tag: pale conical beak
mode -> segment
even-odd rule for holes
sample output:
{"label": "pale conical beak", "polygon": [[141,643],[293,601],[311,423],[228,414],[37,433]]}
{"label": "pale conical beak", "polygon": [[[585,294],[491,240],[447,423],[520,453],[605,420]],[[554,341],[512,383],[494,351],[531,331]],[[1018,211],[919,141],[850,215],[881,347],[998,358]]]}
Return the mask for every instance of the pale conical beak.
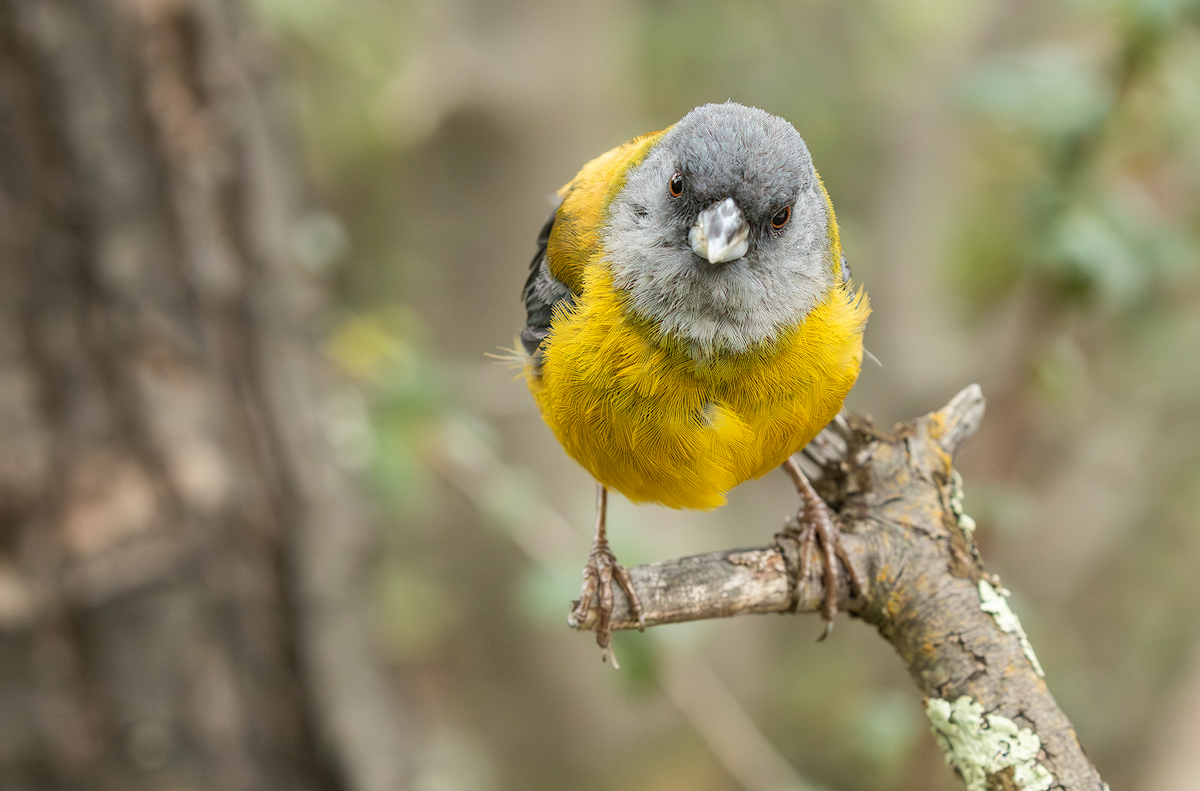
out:
{"label": "pale conical beak", "polygon": [[691,247],[696,254],[716,264],[735,260],[744,256],[748,250],[749,226],[736,202],[731,198],[726,198],[701,211],[696,222],[690,230],[688,239]]}

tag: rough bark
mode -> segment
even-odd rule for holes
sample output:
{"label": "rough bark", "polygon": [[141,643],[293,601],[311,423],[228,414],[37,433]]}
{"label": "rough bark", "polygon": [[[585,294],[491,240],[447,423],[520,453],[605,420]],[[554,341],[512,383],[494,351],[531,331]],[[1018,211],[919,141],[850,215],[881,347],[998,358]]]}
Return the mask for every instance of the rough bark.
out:
{"label": "rough bark", "polygon": [[[923,695],[952,703],[965,696],[982,706],[983,712],[1005,718],[1037,735],[1041,743],[1036,762],[1052,774],[1054,789],[1099,791],[1105,786],[1079,744],[1072,725],[1053,698],[1028,646],[1015,633],[1003,632],[994,616],[982,608],[981,583],[1000,589],[999,579],[987,574],[954,498],[962,490],[952,467],[952,454],[978,427],[985,405],[978,386],[968,387],[941,410],[884,433],[862,418],[839,419],[805,450],[804,465],[820,494],[836,510],[849,557],[870,582],[865,597],[854,596],[845,582],[835,593],[841,609],[874,625],[897,650]],[[630,568],[647,626],[749,613],[819,612],[825,595],[821,561],[816,546],[802,564],[794,541],[779,535],[772,546],[722,551]],[[615,585],[616,608],[612,622],[615,629],[637,628],[622,591]],[[986,776],[986,788],[997,791],[1020,788],[1008,770]],[[594,619],[576,628],[594,629]]]}
{"label": "rough bark", "polygon": [[295,264],[288,240],[297,196],[284,143],[270,115],[270,78],[250,25],[235,0],[0,0],[0,788],[32,788],[395,789],[404,785],[402,733],[384,670],[374,664],[361,571],[367,531],[354,495],[336,466],[321,426],[322,382],[315,341],[319,332],[320,286]]}

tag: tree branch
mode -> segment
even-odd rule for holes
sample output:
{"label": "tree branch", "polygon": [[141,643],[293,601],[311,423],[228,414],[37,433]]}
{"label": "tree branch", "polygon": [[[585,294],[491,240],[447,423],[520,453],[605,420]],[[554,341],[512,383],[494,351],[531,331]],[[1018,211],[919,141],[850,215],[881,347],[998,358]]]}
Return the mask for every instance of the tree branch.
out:
{"label": "tree branch", "polygon": [[[946,755],[972,791],[1065,789],[1097,791],[1106,787],[1082,750],[1071,724],[1050,694],[1031,646],[1009,608],[997,577],[986,573],[972,538],[973,522],[961,512],[961,482],[950,461],[956,449],[979,428],[985,402],[977,385],[962,390],[945,408],[884,433],[859,416],[840,417],[804,450],[802,460],[817,489],[837,514],[848,555],[870,582],[865,598],[857,598],[846,583],[836,592],[840,608],[872,624],[896,648],[927,701],[926,709]],[[797,543],[779,534],[770,546],[729,550],[649,564],[629,569],[649,626],[750,613],[819,611],[825,594],[817,547],[802,567]],[[637,628],[622,592],[616,589],[613,629]],[[575,627],[586,631],[596,626],[591,619]]]}

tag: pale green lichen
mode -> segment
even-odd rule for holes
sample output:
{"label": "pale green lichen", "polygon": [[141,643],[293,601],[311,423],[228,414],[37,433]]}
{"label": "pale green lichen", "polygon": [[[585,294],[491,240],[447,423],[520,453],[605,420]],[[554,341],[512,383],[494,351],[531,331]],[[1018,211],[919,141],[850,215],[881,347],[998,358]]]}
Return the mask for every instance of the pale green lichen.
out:
{"label": "pale green lichen", "polygon": [[955,469],[950,472],[950,483],[954,486],[950,493],[950,511],[959,522],[959,530],[967,534],[967,538],[971,538],[976,527],[974,521],[962,508],[962,475]]}
{"label": "pale green lichen", "polygon": [[1001,586],[998,590],[985,580],[979,580],[978,587],[981,601],[980,610],[991,614],[1000,631],[1017,635],[1023,652],[1039,677],[1045,678],[1045,673],[1017,616],[1008,605],[1007,598],[1011,593]]}
{"label": "pale green lichen", "polygon": [[972,536],[976,526],[975,520],[964,512],[964,498],[963,481],[957,470],[952,470],[952,490],[949,500],[950,511],[956,516],[958,526],[968,537]]}
{"label": "pale green lichen", "polygon": [[1041,739],[1029,729],[1019,729],[1013,721],[993,713],[985,716],[983,706],[964,694],[953,703],[940,698],[929,698],[926,704],[926,713],[932,725],[932,731],[942,750],[947,764],[955,767],[963,778],[968,791],[988,791],[988,778],[1013,767],[1012,781],[1023,791],[1047,791],[1054,783],[1053,775],[1037,762]]}

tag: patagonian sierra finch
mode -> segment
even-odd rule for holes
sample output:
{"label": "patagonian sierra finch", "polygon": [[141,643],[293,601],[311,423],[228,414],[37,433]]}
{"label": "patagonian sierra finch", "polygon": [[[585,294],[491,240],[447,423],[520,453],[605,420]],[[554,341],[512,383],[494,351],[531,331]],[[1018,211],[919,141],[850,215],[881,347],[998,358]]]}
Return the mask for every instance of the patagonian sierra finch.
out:
{"label": "patagonian sierra finch", "polygon": [[604,528],[608,488],[632,500],[707,511],[724,503],[730,488],[782,465],[795,482],[803,502],[797,529],[803,544],[819,543],[825,568],[827,623],[835,613],[839,555],[860,591],[862,582],[840,546],[840,533],[793,457],[837,414],[861,367],[863,329],[870,309],[864,291],[851,288],[832,207],[802,138],[786,120],[730,102],[699,107],[665,130],[635,138],[591,161],[558,193],[561,201],[542,230],[523,295],[529,317],[521,335],[526,380],[545,420],[569,455],[590,472],[599,484],[595,536],[574,618],[580,623],[597,609],[597,638],[604,659],[614,660],[609,643],[614,579],[623,588],[639,621],[642,608],[627,574],[608,547]]}

